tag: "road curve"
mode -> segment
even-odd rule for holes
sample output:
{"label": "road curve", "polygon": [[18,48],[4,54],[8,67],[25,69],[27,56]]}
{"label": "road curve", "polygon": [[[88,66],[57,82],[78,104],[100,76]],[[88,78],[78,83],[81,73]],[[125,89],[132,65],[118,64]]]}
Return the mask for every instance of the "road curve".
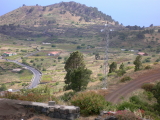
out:
{"label": "road curve", "polygon": [[139,88],[141,88],[141,86],[145,83],[147,83],[155,81],[159,79],[160,79],[160,68],[156,69],[155,69],[151,71],[147,71],[149,72],[143,74],[139,76],[135,79],[126,84],[119,86],[114,90],[107,95],[106,94],[106,98],[105,96],[106,100],[115,104],[118,103],[122,100],[121,98],[123,97],[124,98],[130,93]]}
{"label": "road curve", "polygon": [[30,89],[34,88],[40,83],[41,75],[42,75],[39,71],[34,68],[23,64],[18,62],[19,61],[6,60],[9,62],[13,62],[21,66],[25,67],[33,73],[33,77],[31,81],[31,83],[28,87],[28,89]]}

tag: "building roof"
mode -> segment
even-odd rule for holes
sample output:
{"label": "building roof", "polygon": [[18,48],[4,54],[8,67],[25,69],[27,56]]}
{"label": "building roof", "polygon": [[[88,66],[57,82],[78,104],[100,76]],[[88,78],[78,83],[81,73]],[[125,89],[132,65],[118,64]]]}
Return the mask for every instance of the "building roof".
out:
{"label": "building roof", "polygon": [[3,53],[10,54],[15,54],[17,53],[5,52]]}
{"label": "building roof", "polygon": [[9,54],[14,54],[9,52],[4,52],[4,53]]}
{"label": "building roof", "polygon": [[56,54],[60,53],[56,51],[54,52],[49,52],[49,54]]}
{"label": "building roof", "polygon": [[146,55],[148,53],[141,52],[136,53],[139,55]]}

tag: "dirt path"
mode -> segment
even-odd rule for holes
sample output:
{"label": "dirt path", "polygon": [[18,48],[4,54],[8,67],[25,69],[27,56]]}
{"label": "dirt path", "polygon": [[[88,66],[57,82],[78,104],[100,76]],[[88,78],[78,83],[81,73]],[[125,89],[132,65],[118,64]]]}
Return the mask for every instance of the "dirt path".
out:
{"label": "dirt path", "polygon": [[124,99],[129,93],[130,93],[139,88],[141,88],[142,84],[152,82],[157,80],[160,79],[160,68],[159,68],[152,70],[142,74],[142,75],[139,76],[135,79],[125,84],[123,84],[119,86],[115,89],[110,92],[106,97],[106,100],[111,102],[113,103],[117,103],[121,101],[123,96]]}

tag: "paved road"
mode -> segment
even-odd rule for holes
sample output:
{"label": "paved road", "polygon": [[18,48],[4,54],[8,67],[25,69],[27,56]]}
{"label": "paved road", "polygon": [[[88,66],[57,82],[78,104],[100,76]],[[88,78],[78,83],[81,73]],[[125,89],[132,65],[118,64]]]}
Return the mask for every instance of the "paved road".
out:
{"label": "paved road", "polygon": [[35,87],[40,83],[41,75],[42,75],[39,71],[34,68],[23,64],[18,62],[19,61],[7,60],[9,62],[13,62],[21,66],[25,67],[33,73],[33,77],[31,81],[31,83],[28,87],[28,89],[31,89]]}
{"label": "paved road", "polygon": [[111,92],[106,96],[106,100],[111,102],[114,103],[119,103],[119,102],[123,100],[120,98],[124,97],[124,98],[128,95],[135,90],[139,88],[141,88],[141,86],[145,83],[147,83],[155,81],[160,79],[160,68],[158,68],[153,70],[152,70],[139,76],[135,79],[126,84],[119,86],[114,90]]}

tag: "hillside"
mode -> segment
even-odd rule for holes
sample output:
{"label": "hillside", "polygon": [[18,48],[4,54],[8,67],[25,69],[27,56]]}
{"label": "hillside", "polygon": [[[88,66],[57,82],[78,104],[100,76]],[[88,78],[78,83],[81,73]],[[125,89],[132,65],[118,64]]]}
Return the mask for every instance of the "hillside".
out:
{"label": "hillside", "polygon": [[65,43],[78,44],[78,45],[82,44],[86,44],[95,46],[100,47],[103,45],[105,45],[102,40],[104,39],[104,32],[99,32],[104,28],[104,24],[109,23],[113,30],[110,34],[110,47],[118,47],[130,49],[136,46],[137,49],[145,48],[150,46],[155,47],[160,43],[160,34],[158,31],[159,27],[153,27],[147,28],[136,26],[126,26],[121,25],[116,21],[113,20],[111,16],[105,14],[100,11],[95,7],[88,7],[84,5],[74,2],[62,2],[56,4],[45,6],[38,6],[40,5],[32,6],[27,6],[23,5],[23,6],[0,17],[0,41],[14,41],[13,40],[29,41],[27,40],[36,41],[39,43],[45,42],[49,42],[54,44]]}
{"label": "hillside", "polygon": [[[114,21],[111,16],[109,16],[103,13],[96,8],[90,7],[74,2],[62,2],[60,3],[47,6],[27,6],[23,5],[23,6],[0,17],[0,30],[2,42],[3,41],[7,39],[13,39],[13,38],[21,40],[34,39],[43,39],[43,42],[66,43],[75,42],[71,39],[74,38],[81,39],[85,37],[89,39],[95,36],[100,37],[97,39],[101,39],[101,36],[99,36],[100,30],[104,28],[104,24],[109,23],[113,26],[118,28],[120,26],[118,22]],[[67,39],[65,38],[69,38],[69,40]]]}
{"label": "hillside", "polygon": [[9,24],[33,26],[34,24],[35,28],[37,26],[52,24],[57,24],[68,25],[74,23],[72,22],[83,24],[87,24],[102,23],[107,21],[114,24],[115,21],[113,20],[111,16],[106,15],[98,10],[97,8],[88,7],[84,5],[78,3],[72,2],[60,2],[62,3],[46,6],[24,6],[19,8],[4,15],[0,17],[0,25],[9,25]]}

